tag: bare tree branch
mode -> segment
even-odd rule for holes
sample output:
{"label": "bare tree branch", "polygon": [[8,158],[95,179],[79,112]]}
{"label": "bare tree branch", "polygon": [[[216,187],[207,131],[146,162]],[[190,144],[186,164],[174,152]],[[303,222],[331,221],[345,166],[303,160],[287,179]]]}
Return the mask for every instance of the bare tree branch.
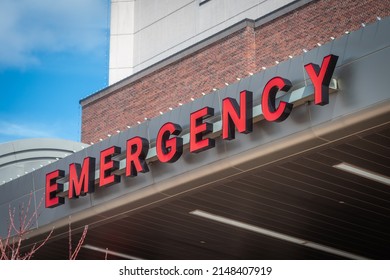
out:
{"label": "bare tree branch", "polygon": [[[26,252],[22,252],[22,243],[28,233],[39,216],[38,210],[41,206],[43,201],[43,197],[32,213],[30,213],[31,202],[33,198],[33,194],[31,191],[27,206],[23,202],[18,208],[18,217],[16,217],[16,210],[10,206],[8,211],[9,219],[8,229],[6,238],[0,239],[0,260],[26,260],[31,259],[38,250],[47,243],[53,234],[54,229],[53,227],[42,242],[33,244],[31,248]],[[74,251],[72,251],[72,239],[71,216],[69,216],[69,227],[68,231],[69,239],[69,259],[74,261],[77,257],[86,237],[88,229],[88,225],[85,226],[82,234]],[[16,218],[19,223],[18,225],[15,224]],[[106,260],[107,258],[107,252],[106,254]]]}
{"label": "bare tree branch", "polygon": [[88,225],[87,224],[84,228],[82,235],[75,250],[72,255],[70,259],[73,260],[75,260],[78,254],[85,239],[88,229]]}
{"label": "bare tree branch", "polygon": [[30,215],[31,202],[33,198],[33,192],[31,192],[27,205],[23,203],[18,207],[19,212],[18,219],[19,224],[17,227],[15,223],[16,217],[16,210],[10,206],[8,211],[9,217],[9,222],[7,235],[4,239],[0,240],[0,259],[7,260],[26,259],[30,259],[38,249],[40,249],[43,245],[47,243],[52,234],[54,229],[52,229],[43,241],[39,245],[35,244],[33,246],[27,253],[21,253],[22,243],[25,238],[26,234],[30,231],[34,223],[37,219],[39,217],[38,210],[42,203],[43,197],[38,205]]}
{"label": "bare tree branch", "polygon": [[84,228],[83,232],[81,236],[74,252],[72,252],[72,245],[71,230],[72,232],[71,225],[71,218],[69,215],[69,232],[68,230],[69,238],[69,260],[74,260],[76,259],[84,241],[88,230],[88,225],[84,226]]}

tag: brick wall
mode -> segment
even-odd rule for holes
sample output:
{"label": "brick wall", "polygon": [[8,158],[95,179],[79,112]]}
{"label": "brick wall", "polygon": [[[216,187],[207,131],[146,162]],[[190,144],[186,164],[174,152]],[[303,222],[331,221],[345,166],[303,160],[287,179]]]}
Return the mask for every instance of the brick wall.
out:
{"label": "brick wall", "polygon": [[256,50],[256,71],[260,70],[261,66],[274,65],[276,60],[281,61],[288,59],[288,55],[297,55],[302,53],[302,49],[311,49],[315,47],[317,43],[324,43],[330,41],[330,36],[339,37],[345,34],[346,31],[353,31],[362,27],[361,23],[368,23],[376,21],[376,16],[386,17],[390,15],[390,0],[361,0],[357,1],[351,0],[322,0],[312,2],[305,6],[257,28],[255,32]]}
{"label": "brick wall", "polygon": [[82,143],[97,142],[101,138],[107,138],[107,134],[113,134],[117,130],[124,130],[129,125],[134,125],[146,117],[150,118],[158,115],[160,111],[167,111],[168,107],[177,107],[179,102],[183,104],[189,102],[191,97],[201,97],[201,92],[210,93],[214,87],[223,88],[225,82],[235,82],[237,77],[247,76],[249,72],[259,72],[262,66],[268,66],[275,65],[275,60],[282,61],[288,59],[288,55],[296,55],[301,53],[303,48],[310,49],[315,47],[318,42],[323,43],[329,41],[330,36],[339,37],[343,35],[345,31],[352,31],[361,28],[361,22],[368,23],[375,21],[377,16],[385,17],[390,15],[390,0],[317,0],[256,28],[248,26],[202,49],[145,76],[95,101],[83,106],[82,111]]}

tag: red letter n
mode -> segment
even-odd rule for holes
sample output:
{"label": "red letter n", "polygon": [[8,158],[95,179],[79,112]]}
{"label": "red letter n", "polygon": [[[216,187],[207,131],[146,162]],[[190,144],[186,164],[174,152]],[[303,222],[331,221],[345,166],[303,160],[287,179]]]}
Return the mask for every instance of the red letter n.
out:
{"label": "red letter n", "polygon": [[238,105],[236,100],[232,98],[227,98],[223,99],[222,104],[222,138],[229,140],[235,139],[235,127],[237,127],[238,132],[246,134],[252,132],[253,123],[252,122],[253,100],[253,96],[252,92],[243,90],[240,94],[240,106]]}

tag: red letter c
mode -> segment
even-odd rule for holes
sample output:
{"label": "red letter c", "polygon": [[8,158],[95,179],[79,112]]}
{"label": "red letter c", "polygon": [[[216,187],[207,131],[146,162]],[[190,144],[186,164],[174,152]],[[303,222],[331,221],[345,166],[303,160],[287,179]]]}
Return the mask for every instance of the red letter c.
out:
{"label": "red letter c", "polygon": [[290,89],[292,85],[290,81],[281,77],[275,77],[269,80],[264,88],[262,95],[262,99],[261,104],[264,117],[266,120],[280,122],[284,120],[288,117],[292,110],[293,104],[282,101],[280,101],[279,105],[276,109],[275,101],[277,92],[280,90],[286,92]]}

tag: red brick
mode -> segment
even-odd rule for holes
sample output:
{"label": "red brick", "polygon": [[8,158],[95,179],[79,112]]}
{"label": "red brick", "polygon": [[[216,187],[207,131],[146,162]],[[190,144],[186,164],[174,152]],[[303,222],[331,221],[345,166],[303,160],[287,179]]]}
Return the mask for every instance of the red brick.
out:
{"label": "red brick", "polygon": [[310,49],[315,47],[318,42],[323,43],[329,41],[331,36],[336,37],[342,36],[346,30],[351,31],[361,28],[361,22],[368,23],[375,21],[377,16],[385,17],[390,15],[390,0],[362,0],[358,1],[348,0],[343,1],[335,0],[320,0],[311,2],[300,8],[273,20],[255,29],[247,27],[175,62],[135,81],[112,93],[84,106],[82,110],[82,143],[96,142],[100,138],[106,138],[108,134],[113,134],[117,130],[124,130],[129,125],[134,125],[146,117],[150,118],[158,115],[160,111],[167,111],[168,107],[177,107],[179,102],[184,103],[190,102],[190,97],[199,98],[202,92],[210,93],[214,87],[220,88],[225,86],[225,82],[231,83],[236,81],[237,77],[247,76],[249,72],[259,72],[262,66],[274,65],[276,60],[281,61],[288,59],[288,55],[296,55],[301,53],[303,48]]}

